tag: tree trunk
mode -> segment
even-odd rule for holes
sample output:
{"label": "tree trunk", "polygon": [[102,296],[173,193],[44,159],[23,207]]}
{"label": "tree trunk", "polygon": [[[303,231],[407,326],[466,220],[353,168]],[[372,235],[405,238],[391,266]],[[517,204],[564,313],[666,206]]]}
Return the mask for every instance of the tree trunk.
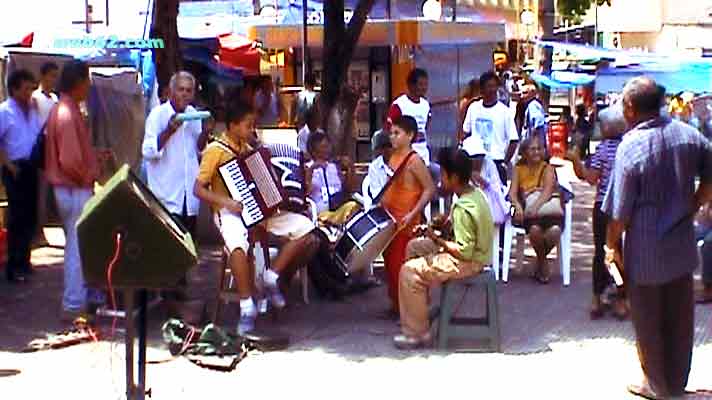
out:
{"label": "tree trunk", "polygon": [[157,48],[152,50],[153,60],[156,67],[156,74],[159,90],[167,86],[169,83],[171,76],[182,68],[182,62],[180,54],[179,43],[177,28],[177,18],[179,10],[179,0],[156,0],[154,4],[153,17],[153,21],[150,33],[150,37],[155,38],[162,38],[165,44],[164,48]]}
{"label": "tree trunk", "polygon": [[[555,4],[554,0],[544,0],[540,3],[539,20],[543,30],[543,35],[542,40],[547,41],[553,40],[553,32],[555,13]],[[552,70],[553,48],[548,46],[543,48],[543,56],[542,75],[550,76]],[[548,110],[550,98],[550,89],[545,86],[542,88],[541,95],[542,105]]]}
{"label": "tree trunk", "polygon": [[360,35],[375,0],[360,0],[348,25],[344,21],[344,0],[330,0],[324,2],[324,40],[322,53],[323,63],[322,86],[319,104],[324,128],[328,133],[335,146],[335,155],[347,155],[353,159],[355,155],[355,144],[353,119],[358,99],[358,93],[354,93],[342,83],[347,81],[347,72]]}

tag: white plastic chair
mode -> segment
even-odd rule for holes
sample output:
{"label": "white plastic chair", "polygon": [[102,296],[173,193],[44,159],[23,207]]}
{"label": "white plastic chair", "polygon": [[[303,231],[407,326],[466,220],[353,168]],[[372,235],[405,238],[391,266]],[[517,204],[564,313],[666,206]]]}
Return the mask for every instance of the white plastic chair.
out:
{"label": "white plastic chair", "polygon": [[[557,256],[564,286],[569,286],[570,282],[571,268],[571,248],[572,226],[572,216],[573,200],[570,200],[565,203],[564,212],[564,227],[557,248]],[[512,225],[511,220],[508,220],[504,227],[505,232],[504,235],[502,273],[502,280],[507,283],[508,279],[512,240],[515,235],[517,240],[517,268],[521,269],[523,264],[526,233],[524,229]],[[559,175],[557,183],[567,190],[573,193],[571,184],[568,180],[562,179]]]}

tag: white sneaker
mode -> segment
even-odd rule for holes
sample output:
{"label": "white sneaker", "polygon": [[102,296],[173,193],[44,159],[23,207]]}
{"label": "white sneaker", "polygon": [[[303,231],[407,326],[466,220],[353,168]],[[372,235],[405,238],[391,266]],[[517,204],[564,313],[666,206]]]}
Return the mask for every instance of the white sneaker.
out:
{"label": "white sneaker", "polygon": [[249,305],[243,305],[241,300],[240,314],[240,318],[238,324],[237,331],[240,336],[247,332],[254,330],[256,317],[257,317],[257,309],[251,299]]}
{"label": "white sneaker", "polygon": [[270,303],[273,307],[277,309],[281,309],[286,306],[286,302],[276,283],[272,284],[265,282],[265,288],[267,293],[269,297]]}

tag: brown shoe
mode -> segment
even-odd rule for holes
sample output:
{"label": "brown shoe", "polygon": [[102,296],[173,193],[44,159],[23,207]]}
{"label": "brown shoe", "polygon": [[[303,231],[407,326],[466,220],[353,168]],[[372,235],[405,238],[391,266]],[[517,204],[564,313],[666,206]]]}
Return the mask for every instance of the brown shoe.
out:
{"label": "brown shoe", "polygon": [[627,319],[629,315],[629,308],[625,299],[618,298],[615,302],[613,308],[613,314],[618,320],[622,321]]}

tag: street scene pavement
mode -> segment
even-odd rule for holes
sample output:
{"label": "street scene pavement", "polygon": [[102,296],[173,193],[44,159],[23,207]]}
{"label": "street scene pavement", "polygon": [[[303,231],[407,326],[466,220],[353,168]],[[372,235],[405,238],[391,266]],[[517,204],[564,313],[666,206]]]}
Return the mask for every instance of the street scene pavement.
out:
{"label": "street scene pavement", "polygon": [[[218,372],[198,367],[182,357],[172,360],[161,338],[160,327],[167,318],[165,307],[159,305],[150,311],[148,361],[166,361],[148,366],[147,380],[154,399],[229,398],[256,396],[263,398],[371,398],[598,399],[630,399],[625,386],[642,380],[631,323],[608,316],[601,320],[590,321],[592,237],[590,220],[594,189],[575,180],[575,191],[571,286],[563,287],[559,273],[546,286],[529,279],[527,269],[533,261],[533,251],[527,246],[524,269],[511,271],[509,282],[497,284],[502,340],[502,353],[463,353],[428,350],[407,352],[394,349],[391,338],[400,331],[395,321],[378,317],[388,307],[385,285],[337,303],[320,299],[313,292],[311,304],[303,304],[296,280],[291,290],[289,310],[275,323],[268,317],[258,320],[258,327],[277,327],[290,335],[291,343],[287,351],[261,353],[252,351],[232,372]],[[111,319],[100,320],[101,340],[55,350],[22,352],[30,340],[67,328],[59,320],[62,286],[62,249],[48,247],[35,250],[32,257],[37,269],[29,284],[9,286],[4,280],[0,284],[0,399],[118,399],[124,397],[124,351],[122,330],[115,332],[113,341],[107,339],[111,330]],[[698,305],[695,310],[695,346],[688,390],[712,389],[712,307]],[[202,246],[200,265],[190,272],[190,297],[208,301],[206,315],[213,315],[220,265],[219,246]],[[483,293],[470,290],[459,311],[470,315],[483,312]],[[235,303],[223,307],[218,323],[229,331],[235,329],[239,313]],[[712,398],[690,394],[689,399]],[[555,250],[549,260],[556,264]],[[559,173],[572,174],[565,167]]]}

